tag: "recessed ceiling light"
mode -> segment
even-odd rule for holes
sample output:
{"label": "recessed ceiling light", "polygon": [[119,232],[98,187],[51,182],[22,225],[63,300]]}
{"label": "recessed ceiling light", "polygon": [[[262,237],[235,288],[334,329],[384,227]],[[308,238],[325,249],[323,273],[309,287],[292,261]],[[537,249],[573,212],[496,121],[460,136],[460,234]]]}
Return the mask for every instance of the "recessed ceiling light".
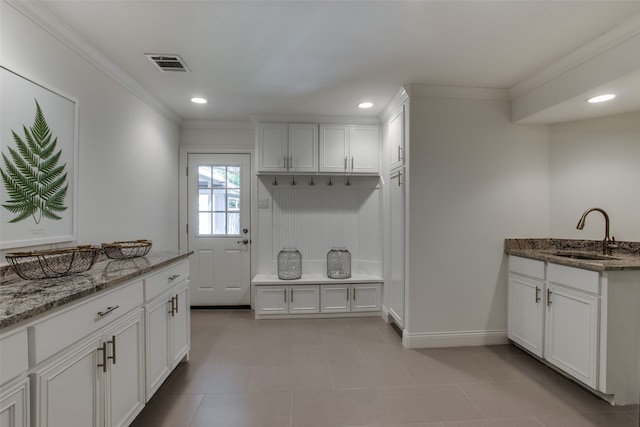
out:
{"label": "recessed ceiling light", "polygon": [[191,97],[191,102],[198,104],[206,104],[208,101],[206,99],[199,97],[193,97],[192,99]]}
{"label": "recessed ceiling light", "polygon": [[362,102],[358,104],[358,107],[362,109],[367,109],[372,107],[373,105],[373,103],[369,102]]}
{"label": "recessed ceiling light", "polygon": [[605,95],[601,95],[589,98],[587,101],[590,103],[596,103],[605,102],[613,99],[617,96],[614,94],[603,94]]}

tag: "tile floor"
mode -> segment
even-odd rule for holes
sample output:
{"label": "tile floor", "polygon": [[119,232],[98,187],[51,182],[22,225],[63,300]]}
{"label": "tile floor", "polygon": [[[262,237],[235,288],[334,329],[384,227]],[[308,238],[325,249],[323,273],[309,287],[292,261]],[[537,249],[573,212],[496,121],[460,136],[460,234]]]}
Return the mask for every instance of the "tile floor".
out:
{"label": "tile floor", "polygon": [[251,310],[192,310],[192,348],[190,360],[176,369],[134,423],[133,427],[335,427],[339,426],[494,427],[640,427],[638,407],[612,407],[516,348],[508,345],[480,347],[410,350],[402,347],[399,335],[380,318],[323,319],[317,320],[254,320]]}

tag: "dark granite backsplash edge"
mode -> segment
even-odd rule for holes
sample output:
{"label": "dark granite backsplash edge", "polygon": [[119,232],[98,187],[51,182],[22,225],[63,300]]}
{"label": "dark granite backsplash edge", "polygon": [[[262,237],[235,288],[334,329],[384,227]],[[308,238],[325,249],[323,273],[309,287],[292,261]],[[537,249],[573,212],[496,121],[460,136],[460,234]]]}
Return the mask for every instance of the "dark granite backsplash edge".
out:
{"label": "dark granite backsplash edge", "polygon": [[[602,250],[602,240],[589,240],[569,239],[547,238],[507,238],[504,242],[504,250],[567,250],[590,251],[598,252]],[[640,242],[616,241],[618,248],[614,249],[614,253],[633,255],[640,255]]]}

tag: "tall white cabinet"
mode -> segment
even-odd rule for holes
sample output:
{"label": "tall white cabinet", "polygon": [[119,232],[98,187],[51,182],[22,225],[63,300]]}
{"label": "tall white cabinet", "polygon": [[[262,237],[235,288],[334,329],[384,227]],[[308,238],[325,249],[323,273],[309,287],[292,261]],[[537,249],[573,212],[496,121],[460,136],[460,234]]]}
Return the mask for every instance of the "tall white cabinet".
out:
{"label": "tall white cabinet", "polygon": [[408,170],[409,166],[406,155],[408,146],[408,97],[405,91],[401,90],[383,113],[384,124],[383,128],[385,133],[384,144],[386,175],[385,191],[387,204],[386,227],[388,239],[388,248],[386,255],[388,268],[385,277],[385,294],[384,309],[389,319],[402,329],[406,328],[407,274],[406,247],[407,241],[406,218],[406,199],[408,180]]}

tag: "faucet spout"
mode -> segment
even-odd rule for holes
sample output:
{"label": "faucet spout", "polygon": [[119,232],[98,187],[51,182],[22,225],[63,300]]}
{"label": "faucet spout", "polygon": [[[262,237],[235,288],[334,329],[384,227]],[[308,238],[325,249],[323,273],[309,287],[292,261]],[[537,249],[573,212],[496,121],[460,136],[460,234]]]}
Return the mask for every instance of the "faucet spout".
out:
{"label": "faucet spout", "polygon": [[[584,228],[587,215],[591,212],[596,211],[600,212],[604,216],[605,222],[605,236],[603,240],[603,255],[611,255],[611,249],[612,245],[611,243],[612,239],[610,237],[610,220],[608,215],[604,209],[598,208],[590,208],[585,211],[582,215],[576,227],[577,229],[581,230]],[[613,242],[615,242],[615,238],[613,238]]]}

